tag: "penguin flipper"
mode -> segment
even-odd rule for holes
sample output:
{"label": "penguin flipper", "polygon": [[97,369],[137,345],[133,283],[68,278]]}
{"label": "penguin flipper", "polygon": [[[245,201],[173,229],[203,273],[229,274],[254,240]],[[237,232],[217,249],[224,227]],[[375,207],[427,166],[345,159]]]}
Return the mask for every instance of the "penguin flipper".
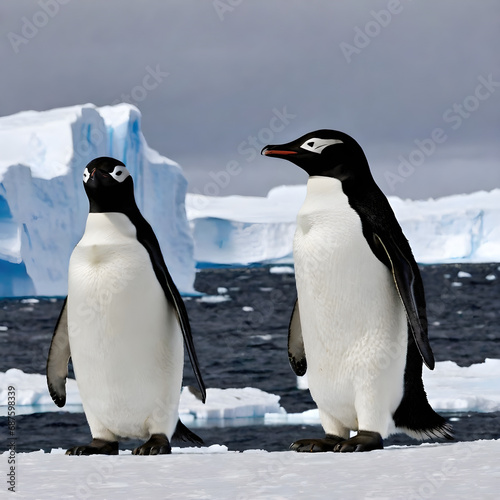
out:
{"label": "penguin flipper", "polygon": [[47,383],[50,394],[55,404],[59,407],[64,407],[66,400],[66,391],[65,386],[68,373],[68,363],[71,355],[70,350],[68,331],[67,310],[67,297],[63,304],[53,335],[47,361],[46,369]]}
{"label": "penguin flipper", "polygon": [[288,329],[288,352],[289,362],[294,373],[298,376],[303,376],[307,370],[307,363],[304,346],[301,327],[298,299],[297,299],[294,306]]}
{"label": "penguin flipper", "polygon": [[[202,402],[205,403],[206,397],[206,388],[202,378],[192,336],[190,325],[185,305],[177,288],[169,272],[165,262],[157,239],[152,228],[143,217],[141,226],[135,224],[137,228],[137,239],[148,251],[155,274],[162,288],[169,303],[173,306],[176,311],[186,347],[189,357],[202,397]],[[143,228],[140,231],[139,227]]]}
{"label": "penguin flipper", "polygon": [[374,233],[375,246],[382,247],[385,254],[389,260],[394,281],[399,295],[404,306],[410,327],[414,337],[417,348],[424,362],[428,368],[432,370],[434,368],[435,362],[431,347],[428,338],[427,322],[425,298],[422,280],[416,263],[410,251],[409,258],[406,253],[391,235],[384,235],[383,239],[378,234]]}

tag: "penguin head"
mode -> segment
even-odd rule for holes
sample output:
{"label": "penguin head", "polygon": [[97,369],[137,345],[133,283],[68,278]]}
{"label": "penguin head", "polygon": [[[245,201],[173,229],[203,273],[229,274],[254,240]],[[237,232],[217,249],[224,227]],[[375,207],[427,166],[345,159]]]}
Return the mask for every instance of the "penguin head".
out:
{"label": "penguin head", "polygon": [[90,212],[121,212],[125,213],[130,209],[136,207],[132,177],[126,167],[121,161],[108,157],[100,157],[91,161],[85,168],[83,175],[84,187],[90,203]]}
{"label": "penguin head", "polygon": [[303,169],[311,176],[319,176],[334,177],[341,181],[360,179],[371,176],[366,158],[361,147],[353,138],[342,132],[324,129],[306,134],[291,142],[280,145],[269,145],[263,148],[261,154],[267,156],[286,159]]}

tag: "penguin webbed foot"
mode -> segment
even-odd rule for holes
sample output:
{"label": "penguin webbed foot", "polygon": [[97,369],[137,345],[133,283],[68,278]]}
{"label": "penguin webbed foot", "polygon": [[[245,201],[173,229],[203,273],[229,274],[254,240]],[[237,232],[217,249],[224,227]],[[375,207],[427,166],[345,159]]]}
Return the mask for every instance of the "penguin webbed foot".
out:
{"label": "penguin webbed foot", "polygon": [[140,446],[134,449],[132,453],[135,455],[152,455],[167,454],[171,454],[171,446],[169,441],[165,434],[152,434],[149,440]]}
{"label": "penguin webbed foot", "polygon": [[317,452],[328,452],[334,451],[335,447],[346,440],[344,438],[334,435],[330,435],[326,434],[325,438],[309,438],[303,439],[296,441],[290,445],[290,450],[298,452],[304,452],[308,453]]}
{"label": "penguin webbed foot", "polygon": [[379,449],[383,449],[383,440],[381,436],[378,432],[366,431],[359,431],[356,436],[338,443],[335,447],[333,451],[342,453],[349,452],[364,452]]}
{"label": "penguin webbed foot", "polygon": [[118,455],[119,451],[119,445],[118,441],[108,441],[100,439],[93,439],[92,442],[87,445],[81,446],[76,446],[71,448],[66,451],[65,455],[94,455],[98,454],[109,455]]}

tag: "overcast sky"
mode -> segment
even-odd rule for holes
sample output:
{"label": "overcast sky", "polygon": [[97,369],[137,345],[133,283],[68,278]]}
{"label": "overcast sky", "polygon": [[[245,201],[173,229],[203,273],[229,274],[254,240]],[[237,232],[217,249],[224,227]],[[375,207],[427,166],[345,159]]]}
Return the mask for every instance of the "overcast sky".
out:
{"label": "overcast sky", "polygon": [[90,102],[100,106],[127,100],[139,106],[143,117],[143,131],[150,146],[182,164],[192,192],[223,195],[234,194],[264,195],[274,185],[306,183],[306,175],[289,162],[260,157],[257,153],[265,144],[287,142],[315,129],[328,128],[341,130],[353,136],[362,145],[377,181],[385,194],[418,199],[500,187],[500,2],[493,0],[335,0],[37,0],[3,0],[0,6],[0,116],[28,109],[40,110]]}

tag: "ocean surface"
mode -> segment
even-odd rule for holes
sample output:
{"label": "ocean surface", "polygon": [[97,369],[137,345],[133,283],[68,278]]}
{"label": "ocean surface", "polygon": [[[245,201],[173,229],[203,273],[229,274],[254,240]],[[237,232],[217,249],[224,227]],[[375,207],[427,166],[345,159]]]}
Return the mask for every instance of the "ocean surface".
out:
{"label": "ocean surface", "polygon": [[[287,327],[296,295],[294,274],[271,274],[269,266],[237,269],[205,269],[198,272],[194,288],[208,295],[201,298],[189,297],[185,299],[203,375],[207,388],[255,387],[280,396],[282,406],[291,414],[316,407],[307,391],[297,389],[295,376],[289,366],[287,356]],[[451,360],[462,366],[483,362],[486,357],[500,359],[500,264],[423,265],[421,269],[427,298],[430,341],[437,361]],[[52,334],[63,299],[42,299],[37,303],[16,300],[0,300],[0,324],[8,327],[8,331],[0,331],[0,373],[15,367],[27,373],[45,373],[46,358]],[[236,419],[223,424],[219,421],[194,429],[207,444],[226,444],[230,450],[261,449],[272,451],[286,450],[291,442],[300,438],[324,435],[321,427],[316,425],[264,425],[263,419]],[[84,413],[52,412],[17,416],[17,452],[64,448],[90,442],[90,435]],[[452,421],[457,441],[500,438],[500,413],[442,413]],[[385,444],[416,444],[414,440],[402,434],[386,439]],[[190,366],[186,360],[184,374],[184,385],[196,385]],[[0,418],[1,442],[6,447],[7,425],[6,418]],[[137,445],[136,440],[121,443],[121,449],[129,449]]]}

